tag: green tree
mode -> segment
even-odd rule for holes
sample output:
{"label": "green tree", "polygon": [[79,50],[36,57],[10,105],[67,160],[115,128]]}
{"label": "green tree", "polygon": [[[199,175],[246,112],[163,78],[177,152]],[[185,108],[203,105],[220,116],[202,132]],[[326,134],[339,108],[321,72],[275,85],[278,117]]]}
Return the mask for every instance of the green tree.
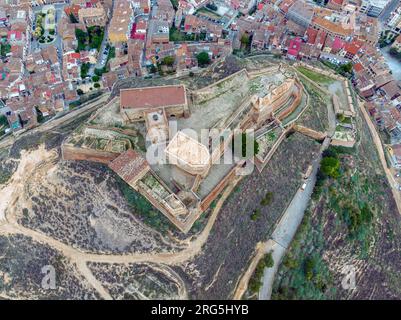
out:
{"label": "green tree", "polygon": [[90,63],[83,63],[81,66],[81,74],[80,74],[82,79],[84,79],[87,75],[90,68]]}
{"label": "green tree", "polygon": [[103,73],[107,73],[105,72],[107,71],[105,67],[103,68],[96,68],[94,71],[95,75],[99,76],[99,77],[103,75]]}
{"label": "green tree", "polygon": [[313,258],[307,257],[309,258],[306,258],[304,266],[304,270],[306,279],[310,281],[313,277],[314,276],[315,262]]}
{"label": "green tree", "polygon": [[92,81],[94,82],[98,82],[100,79],[101,78],[97,75],[95,75],[92,77]]}
{"label": "green tree", "polygon": [[204,51],[202,52],[201,52],[196,56],[198,63],[199,66],[203,67],[209,64],[210,62],[210,58],[208,53]]}
{"label": "green tree", "polygon": [[94,85],[95,88],[99,88],[102,86],[100,84],[96,82]]}
{"label": "green tree", "polygon": [[78,43],[77,51],[79,52],[85,50],[88,40],[88,34],[80,29],[77,28],[75,31],[75,33]]}
{"label": "green tree", "polygon": [[248,34],[244,33],[241,37],[240,41],[243,47],[247,48],[249,46],[250,42],[250,38]]}
{"label": "green tree", "polygon": [[321,166],[320,168],[323,174],[325,174],[325,175],[333,178],[337,178],[339,175],[339,173],[340,163],[338,159],[333,157],[324,157],[321,162]]}
{"label": "green tree", "polygon": [[346,64],[342,64],[340,67],[340,70],[342,74],[347,73],[351,73],[353,68],[352,63],[350,62]]}
{"label": "green tree", "polygon": [[274,266],[274,261],[271,250],[270,252],[265,255],[264,258],[265,267],[270,268]]}
{"label": "green tree", "polygon": [[74,24],[79,22],[78,20],[73,13],[70,13],[69,18],[70,18],[70,22]]}
{"label": "green tree", "polygon": [[173,56],[167,56],[162,59],[162,64],[166,65],[171,67],[172,66],[174,65],[175,59]]}
{"label": "green tree", "polygon": [[104,34],[104,28],[102,27],[97,26],[93,26],[88,28],[88,37],[89,47],[92,49],[96,49],[99,51],[103,40]]}

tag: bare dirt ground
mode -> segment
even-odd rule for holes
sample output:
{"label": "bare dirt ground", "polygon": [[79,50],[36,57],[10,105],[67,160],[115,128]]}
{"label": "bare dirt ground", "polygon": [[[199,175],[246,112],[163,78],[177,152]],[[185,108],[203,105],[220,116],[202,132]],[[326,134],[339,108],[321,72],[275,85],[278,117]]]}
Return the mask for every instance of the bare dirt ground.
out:
{"label": "bare dirt ground", "polygon": [[[145,225],[132,214],[119,191],[112,174],[105,166],[83,162],[68,162],[60,160],[56,149],[47,152],[42,145],[37,150],[30,152],[23,151],[18,168],[7,185],[1,191],[1,208],[8,208],[8,219],[14,219],[24,226],[41,232],[74,247],[87,251],[111,253],[122,252],[151,252],[167,251],[180,248],[179,244],[163,236]],[[1,210],[0,214],[4,215],[5,210]]]}
{"label": "bare dirt ground", "polygon": [[[8,299],[99,299],[97,292],[91,287],[83,276],[78,272],[76,267],[70,261],[57,251],[50,247],[33,241],[28,237],[20,235],[4,236],[0,234],[0,295]],[[55,271],[55,289],[47,289],[42,286],[42,281],[45,275],[42,271],[42,268],[49,265],[53,266]]]}
{"label": "bare dirt ground", "polygon": [[303,81],[303,84],[308,93],[311,100],[310,105],[311,105],[302,115],[296,123],[315,130],[322,132],[328,131],[329,127],[328,122],[328,113],[327,104],[331,104],[329,97],[325,96],[318,91],[311,85],[307,81]]}
{"label": "bare dirt ground", "polygon": [[[124,264],[148,261],[158,263],[176,264],[188,260],[200,251],[207,238],[225,198],[230,194],[233,188],[227,188],[218,202],[213,213],[211,215],[205,228],[195,241],[190,242],[187,248],[177,253],[142,253],[119,255],[85,253],[74,248],[74,247],[57,240],[50,236],[40,232],[25,227],[18,223],[17,217],[14,210],[6,210],[7,215],[6,218],[0,225],[0,234],[11,237],[14,235],[22,235],[33,239],[39,243],[53,248],[61,253],[75,265],[77,271],[103,299],[111,299],[113,298],[101,283],[93,274],[86,264],[89,262],[94,262],[108,264]],[[31,159],[30,168],[35,169],[39,167],[43,168],[45,162],[39,157],[49,153],[55,157],[55,149],[51,152],[46,152],[43,146],[39,150],[27,152],[23,151],[21,155],[22,159],[21,164],[27,161],[26,158]],[[13,204],[18,197],[18,192],[22,184],[18,184],[19,180],[14,177],[8,185],[13,187],[11,195],[14,197]],[[180,281],[179,289],[177,295],[180,297],[186,297],[186,292],[183,284],[179,277],[175,277],[176,281]],[[158,272],[163,269],[163,273],[174,274],[173,270],[165,271],[169,268],[159,265]],[[30,176],[33,171],[27,171],[25,176]],[[4,293],[2,297],[8,297],[8,293]],[[6,209],[15,209],[15,206],[11,206]],[[138,291],[138,296],[144,296]],[[152,277],[149,270],[148,271],[149,277]],[[29,297],[33,299],[34,295]]]}
{"label": "bare dirt ground", "polygon": [[130,300],[169,300],[188,299],[185,285],[181,279],[172,269],[165,265],[143,263],[137,264],[131,264],[125,265],[119,264],[89,263],[89,266],[96,278],[100,280],[104,286],[115,300],[129,299]]}
{"label": "bare dirt ground", "polygon": [[[184,83],[189,89],[196,89],[204,87],[214,82],[224,78],[236,72],[249,65],[254,67],[255,63],[251,62],[246,62],[234,56],[227,56],[224,60],[220,61],[192,76],[184,75],[186,76],[157,77],[150,79],[141,79],[133,77],[118,81],[114,87],[110,97],[111,99],[118,95],[121,89],[137,87],[156,86],[162,85]],[[266,63],[266,67],[270,65],[270,63]]]}

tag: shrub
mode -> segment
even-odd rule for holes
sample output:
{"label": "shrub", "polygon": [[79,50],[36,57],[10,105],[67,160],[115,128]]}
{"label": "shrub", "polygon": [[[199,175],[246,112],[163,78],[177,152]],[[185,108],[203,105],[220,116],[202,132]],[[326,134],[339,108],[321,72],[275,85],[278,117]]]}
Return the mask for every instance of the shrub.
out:
{"label": "shrub", "polygon": [[316,263],[315,262],[313,258],[307,257],[304,264],[304,270],[305,276],[307,280],[312,280],[312,279],[314,275],[314,271]]}
{"label": "shrub", "polygon": [[264,263],[266,268],[270,268],[274,266],[274,261],[271,250],[270,252],[265,255],[264,258]]}
{"label": "shrub", "polygon": [[168,57],[164,57],[162,60],[162,63],[163,65],[172,66],[174,65],[175,59],[173,56],[166,56]]}
{"label": "shrub", "polygon": [[208,53],[204,51],[202,52],[201,52],[196,56],[198,63],[199,66],[203,67],[209,64],[210,62],[210,58]]}
{"label": "shrub", "polygon": [[290,255],[286,255],[288,256],[285,256],[283,263],[286,268],[291,269],[295,269],[299,267],[298,261]]}
{"label": "shrub", "polygon": [[321,162],[321,169],[322,173],[329,177],[336,178],[340,175],[339,174],[340,163],[338,159],[333,157],[324,157]]}
{"label": "shrub", "polygon": [[252,221],[256,221],[260,216],[261,213],[259,208],[257,208],[251,215],[251,219]]}
{"label": "shrub", "polygon": [[257,293],[260,289],[262,285],[262,278],[264,271],[265,268],[270,268],[274,266],[274,261],[272,256],[272,252],[270,252],[264,255],[264,256],[259,262],[256,268],[254,273],[251,278],[248,285],[249,290],[253,293]]}
{"label": "shrub", "polygon": [[265,206],[270,205],[273,199],[273,193],[271,192],[267,192],[264,198],[262,199],[261,204],[261,205]]}

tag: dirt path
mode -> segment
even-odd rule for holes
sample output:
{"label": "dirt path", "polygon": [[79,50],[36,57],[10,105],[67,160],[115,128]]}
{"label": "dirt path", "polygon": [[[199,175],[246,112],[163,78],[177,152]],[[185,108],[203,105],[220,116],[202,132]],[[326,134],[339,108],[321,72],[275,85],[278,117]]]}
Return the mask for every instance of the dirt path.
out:
{"label": "dirt path", "polygon": [[95,278],[93,274],[88,267],[86,262],[82,260],[77,260],[76,263],[77,268],[81,274],[85,277],[88,282],[100,295],[103,299],[108,300],[113,300],[113,298],[97,279]]}
{"label": "dirt path", "polygon": [[375,144],[376,148],[378,152],[379,158],[391,188],[399,213],[401,214],[401,197],[400,192],[397,187],[397,183],[392,173],[388,167],[384,152],[382,143],[380,138],[373,123],[368,114],[365,107],[364,103],[358,99],[358,104],[361,111],[369,128],[372,138]]}
{"label": "dirt path", "polygon": [[246,291],[247,290],[249,281],[255,271],[256,267],[266,251],[267,244],[266,242],[264,243],[258,243],[256,247],[256,253],[249,266],[245,273],[242,276],[236,288],[233,298],[233,300],[241,300],[241,299],[243,295]]}
{"label": "dirt path", "polygon": [[105,299],[113,299],[110,295],[98,280],[94,276],[87,265],[88,262],[109,263],[121,263],[123,264],[145,262],[161,263],[169,265],[175,265],[186,261],[192,258],[199,253],[206,242],[220,210],[225,200],[230,194],[235,186],[240,181],[241,177],[240,175],[227,187],[218,201],[203,231],[184,249],[175,253],[165,253],[151,254],[147,253],[115,255],[90,253],[76,249],[40,232],[25,227],[19,224],[16,210],[10,210],[23,193],[24,181],[40,166],[51,164],[57,155],[55,151],[46,151],[43,145],[36,150],[28,152],[22,152],[21,156],[21,160],[17,169],[6,186],[0,190],[0,214],[4,215],[3,220],[0,220],[0,234],[21,234],[43,244],[48,245],[62,253],[66,257],[77,266],[78,271],[85,277],[90,285]]}

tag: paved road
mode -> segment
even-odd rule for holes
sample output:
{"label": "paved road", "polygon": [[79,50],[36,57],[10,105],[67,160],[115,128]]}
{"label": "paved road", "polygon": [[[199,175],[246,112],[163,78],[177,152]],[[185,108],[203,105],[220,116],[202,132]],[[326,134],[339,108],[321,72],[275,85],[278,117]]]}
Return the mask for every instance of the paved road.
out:
{"label": "paved road", "polygon": [[390,4],[384,9],[378,19],[383,26],[390,16],[391,12],[395,10],[400,3],[400,0],[392,0]]}
{"label": "paved road", "polygon": [[282,259],[294,236],[303,218],[305,210],[306,210],[316,182],[316,176],[318,171],[322,153],[329,145],[330,141],[330,138],[326,138],[322,145],[320,152],[313,161],[312,166],[313,168],[310,177],[305,181],[306,185],[305,190],[298,190],[279,222],[276,228],[266,246],[266,253],[271,252],[274,262],[274,266],[271,268],[266,268],[262,280],[263,284],[259,294],[259,300],[266,300],[270,299],[274,278]]}

